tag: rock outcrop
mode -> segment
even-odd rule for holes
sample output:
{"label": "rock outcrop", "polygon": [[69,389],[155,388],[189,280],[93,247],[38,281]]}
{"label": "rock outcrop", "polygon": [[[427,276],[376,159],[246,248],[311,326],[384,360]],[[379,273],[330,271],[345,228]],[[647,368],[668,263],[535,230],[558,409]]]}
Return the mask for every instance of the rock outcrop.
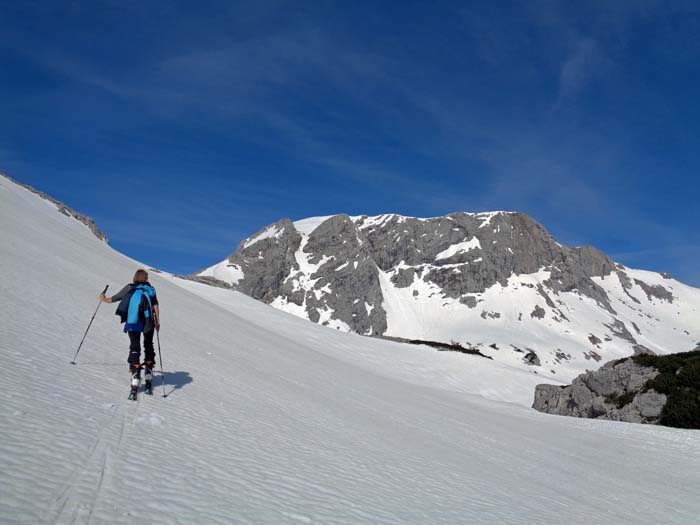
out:
{"label": "rock outcrop", "polygon": [[638,365],[632,358],[605,363],[599,370],[583,374],[574,379],[570,386],[562,386],[543,384],[536,387],[533,408],[544,413],[578,417],[603,419],[639,423],[657,423],[667,400],[667,396],[652,390],[645,391],[645,385],[660,373],[656,368]]}

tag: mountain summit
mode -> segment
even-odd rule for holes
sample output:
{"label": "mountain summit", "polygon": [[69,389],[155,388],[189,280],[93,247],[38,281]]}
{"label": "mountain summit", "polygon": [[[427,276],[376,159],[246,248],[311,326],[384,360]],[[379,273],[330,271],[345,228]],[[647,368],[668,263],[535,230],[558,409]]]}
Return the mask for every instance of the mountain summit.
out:
{"label": "mountain summit", "polygon": [[515,212],[459,213],[425,219],[398,215],[360,216],[337,215],[296,221],[281,219],[241,242],[236,251],[225,260],[198,273],[197,278],[234,289],[287,312],[336,329],[374,336],[388,336],[452,343],[475,347],[492,358],[542,373],[568,379],[589,368],[597,368],[597,362],[642,352],[664,353],[692,349],[700,338],[700,292],[662,274],[626,268],[592,246],[566,247],[556,241],[543,226],[526,214]]}

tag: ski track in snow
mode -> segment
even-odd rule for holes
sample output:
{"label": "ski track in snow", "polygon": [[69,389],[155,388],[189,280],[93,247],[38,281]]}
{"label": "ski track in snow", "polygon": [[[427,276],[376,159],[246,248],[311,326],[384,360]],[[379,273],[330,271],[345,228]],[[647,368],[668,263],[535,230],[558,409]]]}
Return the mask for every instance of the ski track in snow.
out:
{"label": "ski track in snow", "polygon": [[97,295],[108,281],[114,294],[140,265],[99,242],[81,223],[59,214],[53,205],[0,177],[1,259],[0,352],[0,523],[389,523],[697,523],[700,512],[700,433],[693,431],[550,416],[528,409],[538,377],[476,357],[452,354],[339,333],[287,315],[241,295],[158,274],[152,275],[163,309],[162,349],[168,397],[163,398],[160,373],[154,376],[154,395],[128,401],[127,340],[110,305],[102,304],[75,365],[69,364],[97,303]]}

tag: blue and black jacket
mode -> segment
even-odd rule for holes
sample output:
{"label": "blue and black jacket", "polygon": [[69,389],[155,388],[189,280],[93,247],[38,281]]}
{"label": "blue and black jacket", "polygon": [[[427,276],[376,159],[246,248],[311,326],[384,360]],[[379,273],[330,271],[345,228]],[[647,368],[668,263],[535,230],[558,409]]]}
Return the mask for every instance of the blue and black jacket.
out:
{"label": "blue and black jacket", "polygon": [[155,320],[153,308],[158,302],[155,289],[148,283],[141,283],[137,284],[128,284],[115,295],[111,297],[112,302],[120,301],[119,305],[116,310],[116,315],[120,316],[121,322],[125,324],[124,332],[152,332],[155,327]]}

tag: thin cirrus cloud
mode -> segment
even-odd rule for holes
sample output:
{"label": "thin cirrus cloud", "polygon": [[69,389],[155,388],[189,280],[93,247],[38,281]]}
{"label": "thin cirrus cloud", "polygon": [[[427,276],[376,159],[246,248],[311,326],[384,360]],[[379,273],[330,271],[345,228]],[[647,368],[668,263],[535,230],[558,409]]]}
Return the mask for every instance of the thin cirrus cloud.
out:
{"label": "thin cirrus cloud", "polygon": [[559,90],[556,107],[574,99],[580,93],[598,76],[606,75],[606,70],[613,67],[612,61],[606,55],[597,42],[591,38],[582,38],[577,44],[575,48],[562,65],[559,80]]}

